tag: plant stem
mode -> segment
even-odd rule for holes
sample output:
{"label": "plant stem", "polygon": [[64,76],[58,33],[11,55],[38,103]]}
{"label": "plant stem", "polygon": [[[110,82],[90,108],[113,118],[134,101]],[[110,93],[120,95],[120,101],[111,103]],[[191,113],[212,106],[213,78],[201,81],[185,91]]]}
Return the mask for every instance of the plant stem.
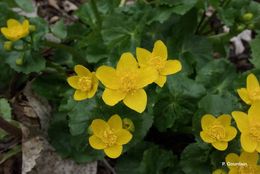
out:
{"label": "plant stem", "polygon": [[106,166],[112,173],[112,174],[116,174],[116,172],[112,166],[110,165],[106,159],[102,160],[102,161]]}
{"label": "plant stem", "polygon": [[10,134],[18,138],[19,138],[20,141],[22,138],[22,131],[18,128],[14,126],[5,120],[1,117],[0,118],[0,128],[1,128]]}
{"label": "plant stem", "polygon": [[125,5],[126,1],[127,0],[121,0],[119,6],[119,7],[123,7]]}

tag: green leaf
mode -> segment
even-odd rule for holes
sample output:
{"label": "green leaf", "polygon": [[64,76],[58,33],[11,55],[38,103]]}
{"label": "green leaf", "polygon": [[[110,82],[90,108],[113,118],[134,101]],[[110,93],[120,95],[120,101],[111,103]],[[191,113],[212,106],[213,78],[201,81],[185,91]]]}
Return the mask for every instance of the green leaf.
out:
{"label": "green leaf", "polygon": [[251,42],[250,44],[252,53],[252,58],[251,62],[253,63],[256,68],[260,68],[260,51],[259,47],[260,43],[260,35],[256,35],[258,36],[252,41]]}
{"label": "green leaf", "polygon": [[65,92],[69,87],[67,84],[67,82],[65,80],[66,77],[63,76],[59,74],[50,73],[50,74],[43,75],[36,78],[32,83],[32,88],[34,91],[35,92],[45,98],[51,101],[54,101],[59,102],[60,100],[60,98],[62,98]]}
{"label": "green leaf", "polygon": [[10,105],[6,99],[5,98],[1,98],[0,101],[0,116],[5,119],[5,120],[10,121],[12,116],[11,113],[11,109]]}
{"label": "green leaf", "polygon": [[185,173],[186,174],[192,174],[196,173],[203,174],[208,174],[212,172],[209,164],[209,160],[208,158],[209,154],[209,150],[210,150],[208,146],[204,144],[194,143],[192,144],[191,144],[186,147],[181,155],[181,159],[180,163],[182,167],[182,169]]}
{"label": "green leaf", "polygon": [[15,1],[20,8],[27,12],[33,12],[34,10],[33,4],[32,0],[15,0]]}
{"label": "green leaf", "polygon": [[160,147],[153,147],[151,148],[144,151],[144,152],[142,161],[140,165],[140,170],[139,170],[141,174],[147,173],[148,174],[158,174],[165,173],[162,171],[164,171],[168,168],[174,166],[177,161],[175,156],[173,155],[171,151],[167,151],[159,148]]}
{"label": "green leaf", "polygon": [[[0,117],[1,117],[7,121],[11,121],[12,117],[11,111],[11,107],[7,100],[5,98],[1,98],[0,101]],[[8,134],[3,130],[0,128],[0,140],[6,135]]]}
{"label": "green leaf", "polygon": [[55,24],[50,27],[51,30],[54,35],[61,39],[65,39],[67,35],[67,29],[64,23],[64,20],[59,20],[59,21],[55,23]]}
{"label": "green leaf", "polygon": [[217,94],[219,95],[213,94],[209,94],[202,98],[199,102],[199,108],[203,109],[205,112],[205,114],[208,113],[212,114],[217,116],[221,114],[228,114],[235,110],[235,109],[239,108],[239,103],[238,98],[229,93],[225,93],[227,94]]}
{"label": "green leaf", "polygon": [[191,98],[199,98],[205,94],[206,92],[206,90],[203,85],[187,77],[182,73],[178,73],[178,74],[170,76],[168,79],[167,83],[171,94],[174,96],[178,96],[180,95],[184,97]]}
{"label": "green leaf", "polygon": [[97,27],[97,19],[95,15],[94,11],[89,2],[88,2],[84,4],[80,6],[80,7],[75,13],[79,18],[81,20],[86,24],[90,26],[93,29]]}
{"label": "green leaf", "polygon": [[69,123],[70,133],[73,135],[78,135],[82,134],[87,131],[88,126],[92,121],[94,115],[95,117],[95,114],[93,114],[94,110],[95,108],[96,110],[96,103],[94,99],[90,99],[81,102],[77,102],[77,103],[73,108],[68,114],[69,118]]}
{"label": "green leaf", "polygon": [[166,173],[167,170],[175,166],[177,162],[177,159],[175,155],[170,151],[165,150],[160,148],[157,146],[151,145],[147,143],[142,143],[133,148],[125,155],[118,159],[118,162],[116,166],[116,172],[119,174],[131,173],[138,174],[157,174]]}
{"label": "green leaf", "polygon": [[165,4],[169,5],[173,7],[173,10],[176,14],[183,15],[187,12],[192,8],[194,7],[197,2],[197,0],[174,0],[176,1],[168,0],[161,0],[160,2],[161,4]]}
{"label": "green leaf", "polygon": [[[123,13],[118,12],[105,17],[103,21],[101,34],[105,44],[110,52],[111,56],[110,61],[112,64],[116,64],[120,56],[123,52],[135,52],[136,47],[140,44],[140,36],[142,28],[145,25],[146,15],[142,14],[143,16],[137,14],[133,17],[129,17],[132,15],[127,15]],[[134,19],[138,17],[140,18],[138,19]]]}
{"label": "green leaf", "polygon": [[69,129],[68,124],[66,113],[54,113],[52,122],[50,125],[48,133],[50,140],[50,142],[52,145],[63,158],[67,158],[69,157],[73,159],[77,162],[80,163],[84,163],[102,159],[104,155],[101,151],[99,151],[95,150],[88,145],[86,132],[83,134],[75,136],[72,136]]}
{"label": "green leaf", "polygon": [[[200,69],[199,70],[196,79],[197,82],[203,84],[206,88],[211,90],[215,92],[216,91],[221,92],[227,90],[234,90],[233,87],[233,82],[234,80],[237,76],[235,67],[229,62],[224,59],[220,59],[216,60],[213,60],[208,63]],[[222,75],[225,74],[227,75]]]}
{"label": "green leaf", "polygon": [[[26,74],[28,74],[32,72],[40,72],[45,69],[45,68],[46,61],[42,56],[35,52],[33,52],[33,56],[30,51],[25,51],[27,52],[14,52],[8,53],[6,54],[6,58],[5,60],[8,65],[13,69],[18,72],[22,72]],[[21,65],[17,65],[16,60],[22,58],[23,60],[23,64]]]}

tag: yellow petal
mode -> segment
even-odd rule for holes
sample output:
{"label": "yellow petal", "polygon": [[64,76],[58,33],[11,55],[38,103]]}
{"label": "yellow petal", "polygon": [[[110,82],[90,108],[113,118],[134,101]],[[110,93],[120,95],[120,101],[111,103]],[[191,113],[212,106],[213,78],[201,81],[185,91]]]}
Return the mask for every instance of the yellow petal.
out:
{"label": "yellow petal", "polygon": [[122,120],[119,115],[116,114],[111,117],[110,118],[108,121],[108,125],[111,126],[109,127],[115,131],[120,131],[118,130],[122,129]]}
{"label": "yellow petal", "polygon": [[238,128],[241,132],[245,132],[248,131],[249,127],[249,123],[247,114],[243,112],[238,111],[234,111],[233,113],[232,111],[232,115],[236,123]]}
{"label": "yellow petal", "polygon": [[214,173],[211,174],[226,174],[226,172],[225,171],[221,169],[218,169],[212,172]]}
{"label": "yellow petal", "polygon": [[258,159],[259,157],[257,152],[249,153],[245,152],[242,152],[241,156],[240,154],[240,160],[241,162],[245,162],[249,164],[247,165],[256,165],[258,161]]}
{"label": "yellow petal", "polygon": [[147,102],[147,97],[146,93],[143,89],[139,89],[134,92],[130,93],[128,93],[123,101],[125,104],[125,105],[134,110],[137,112],[141,113],[145,110]]}
{"label": "yellow petal", "polygon": [[139,72],[139,75],[137,81],[137,88],[142,88],[154,82],[158,77],[158,73],[156,69],[149,67],[145,67],[147,68],[141,68]]}
{"label": "yellow petal", "polygon": [[10,28],[18,26],[21,26],[20,22],[14,19],[9,19],[7,22],[7,27]]}
{"label": "yellow petal", "polygon": [[105,154],[109,157],[112,158],[117,158],[121,155],[123,148],[121,145],[118,145],[114,146],[104,149]]}
{"label": "yellow petal", "polygon": [[230,169],[228,174],[238,174],[239,171],[237,170],[240,169],[236,166],[230,166],[234,168]]}
{"label": "yellow petal", "polygon": [[151,51],[150,53],[148,50],[141,48],[137,48],[136,50],[136,54],[138,62],[140,67],[142,67],[146,66],[151,55]]}
{"label": "yellow petal", "polygon": [[67,80],[68,84],[72,87],[76,89],[80,89],[79,88],[78,84],[79,78],[78,76],[70,76],[72,77],[68,77]]}
{"label": "yellow petal", "polygon": [[22,24],[22,26],[25,31],[29,30],[29,21],[28,20],[24,20]]}
{"label": "yellow petal", "polygon": [[132,134],[128,131],[124,129],[122,129],[116,133],[117,137],[118,137],[117,142],[118,145],[123,145],[128,143],[132,138]]}
{"label": "yellow petal", "polygon": [[255,151],[257,146],[257,142],[252,139],[249,134],[243,133],[241,133],[241,139],[240,137],[242,149],[243,148],[245,151],[250,153]]}
{"label": "yellow petal", "polygon": [[213,147],[214,147],[218,150],[223,151],[227,149],[228,145],[228,143],[227,142],[217,141],[213,143],[212,142]]}
{"label": "yellow petal", "polygon": [[159,40],[155,42],[154,47],[152,53],[153,56],[157,57],[157,56],[164,60],[167,60],[168,56],[167,48],[164,43],[160,40]]}
{"label": "yellow petal", "polygon": [[247,77],[247,88],[249,92],[252,92],[256,90],[257,89],[259,89],[259,83],[255,75],[251,73],[251,75],[250,73]]}
{"label": "yellow petal", "polygon": [[88,93],[84,91],[78,90],[76,90],[73,97],[74,97],[74,100],[79,101],[83,100],[88,98]]}
{"label": "yellow petal", "polygon": [[103,101],[108,105],[110,106],[114,106],[116,104],[120,101],[124,99],[126,95],[125,93],[119,90],[114,90],[106,88],[103,93],[102,96]]}
{"label": "yellow petal", "polygon": [[97,77],[102,83],[103,84],[108,88],[113,89],[117,89],[121,86],[120,85],[119,77],[118,77],[115,69],[111,67],[107,66],[102,66],[97,69],[96,74]]}
{"label": "yellow petal", "polygon": [[119,62],[118,62],[116,70],[119,72],[123,72],[130,71],[138,69],[138,65],[136,60],[133,55],[129,52],[125,53],[123,53],[120,58]]}
{"label": "yellow petal", "polygon": [[210,128],[210,124],[211,126],[213,122],[214,123],[216,119],[213,115],[207,114],[203,116],[201,120],[201,126],[203,130],[206,130],[209,126]]}
{"label": "yellow petal", "polygon": [[1,29],[1,33],[8,39],[9,39],[9,35],[10,35],[8,28],[4,27],[2,28]]}
{"label": "yellow petal", "polygon": [[224,115],[220,115],[219,117],[217,117],[218,122],[219,120],[223,126],[229,126],[231,123],[231,116],[226,114],[222,114]]}
{"label": "yellow petal", "polygon": [[99,83],[97,78],[96,77],[94,73],[91,74],[93,74],[92,79],[92,87],[90,91],[88,91],[88,98],[92,98],[95,94],[98,88],[98,83]]}
{"label": "yellow petal", "polygon": [[23,32],[23,33],[22,37],[26,37],[29,33],[29,21],[28,20],[24,20],[22,24]]}
{"label": "yellow petal", "polygon": [[[238,155],[234,153],[231,153],[227,155],[225,159],[226,163],[229,163],[227,162],[232,163],[238,163],[239,161],[240,160]],[[232,170],[234,170],[238,167],[227,165],[228,168]]]}
{"label": "yellow petal", "polygon": [[160,75],[159,75],[157,79],[156,78],[155,82],[158,86],[163,87],[166,81],[166,76]]}
{"label": "yellow petal", "polygon": [[205,131],[201,131],[200,134],[201,139],[205,142],[207,143],[211,143],[215,141],[215,139],[214,139],[209,136],[208,135]]}
{"label": "yellow petal", "polygon": [[74,67],[74,71],[78,74],[76,75],[83,76],[91,76],[92,75],[90,71],[85,67],[81,65],[77,65]]}
{"label": "yellow petal", "polygon": [[258,143],[256,150],[259,154],[260,152],[260,143]]}
{"label": "yellow petal", "polygon": [[104,120],[100,119],[97,119],[93,120],[91,124],[91,128],[93,132],[93,134],[100,138],[102,138],[104,133],[108,128],[109,130],[109,126]]}
{"label": "yellow petal", "polygon": [[92,148],[99,150],[106,148],[106,144],[98,137],[94,135],[93,134],[90,138],[89,136],[89,143]]}
{"label": "yellow petal", "polygon": [[226,136],[224,140],[226,141],[230,141],[234,139],[236,137],[237,131],[234,127],[229,126],[225,128],[226,133],[225,131],[226,135]]}
{"label": "yellow petal", "polygon": [[242,89],[238,89],[237,91],[240,97],[246,104],[250,105],[251,104],[251,100],[249,99],[248,92],[246,88],[240,88]]}
{"label": "yellow petal", "polygon": [[256,101],[258,102],[254,102],[249,109],[248,112],[249,123],[256,122],[260,123],[260,101]]}
{"label": "yellow petal", "polygon": [[182,68],[181,62],[177,60],[168,60],[165,65],[165,66],[160,72],[161,75],[167,75],[174,74],[180,71]]}

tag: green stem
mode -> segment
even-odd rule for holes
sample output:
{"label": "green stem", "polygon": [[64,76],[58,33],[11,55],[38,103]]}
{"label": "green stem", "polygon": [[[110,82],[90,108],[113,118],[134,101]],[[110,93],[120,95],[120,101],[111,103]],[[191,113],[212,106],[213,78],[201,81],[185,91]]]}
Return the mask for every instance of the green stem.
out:
{"label": "green stem", "polygon": [[0,156],[2,156],[0,160],[0,164],[1,164],[11,157],[15,155],[20,152],[21,152],[21,147],[22,146],[18,145],[14,147],[10,150],[2,155]]}
{"label": "green stem", "polygon": [[119,7],[123,7],[125,5],[126,1],[127,0],[121,0],[119,6]]}

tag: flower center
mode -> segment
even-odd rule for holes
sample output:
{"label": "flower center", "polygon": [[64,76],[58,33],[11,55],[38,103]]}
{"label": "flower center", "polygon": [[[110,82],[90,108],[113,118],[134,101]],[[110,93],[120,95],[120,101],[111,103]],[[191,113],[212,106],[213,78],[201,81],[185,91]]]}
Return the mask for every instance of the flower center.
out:
{"label": "flower center", "polygon": [[253,126],[249,129],[249,133],[252,138],[256,141],[260,142],[260,125],[257,124]]}
{"label": "flower center", "polygon": [[254,101],[259,100],[260,100],[260,89],[257,89],[249,93],[249,98]]}
{"label": "flower center", "polygon": [[251,166],[239,166],[238,173],[239,174],[256,174],[255,168]]}
{"label": "flower center", "polygon": [[10,33],[11,36],[20,37],[23,35],[23,31],[22,27],[18,26],[14,26],[16,27],[12,27],[8,29]]}
{"label": "flower center", "polygon": [[137,77],[135,73],[134,73],[126,72],[128,73],[123,73],[125,74],[121,77],[120,82],[121,80],[121,90],[125,92],[132,92],[136,90],[136,85]]}
{"label": "flower center", "polygon": [[224,138],[225,138],[226,134],[225,133],[225,128],[221,125],[217,123],[218,124],[215,124],[210,127],[209,126],[208,132],[207,132],[210,137],[216,140],[220,140]]}
{"label": "flower center", "polygon": [[116,144],[118,137],[114,134],[113,130],[109,129],[108,129],[106,130],[105,130],[103,135],[104,139],[103,140],[105,144],[109,147],[110,147]]}
{"label": "flower center", "polygon": [[166,61],[162,60],[161,57],[157,56],[153,56],[155,57],[151,57],[148,63],[150,66],[154,67],[160,72],[165,66]]}
{"label": "flower center", "polygon": [[91,77],[85,76],[81,77],[80,76],[78,83],[78,87],[79,85],[80,90],[86,92],[84,91],[89,91],[91,89],[92,85],[92,81]]}

